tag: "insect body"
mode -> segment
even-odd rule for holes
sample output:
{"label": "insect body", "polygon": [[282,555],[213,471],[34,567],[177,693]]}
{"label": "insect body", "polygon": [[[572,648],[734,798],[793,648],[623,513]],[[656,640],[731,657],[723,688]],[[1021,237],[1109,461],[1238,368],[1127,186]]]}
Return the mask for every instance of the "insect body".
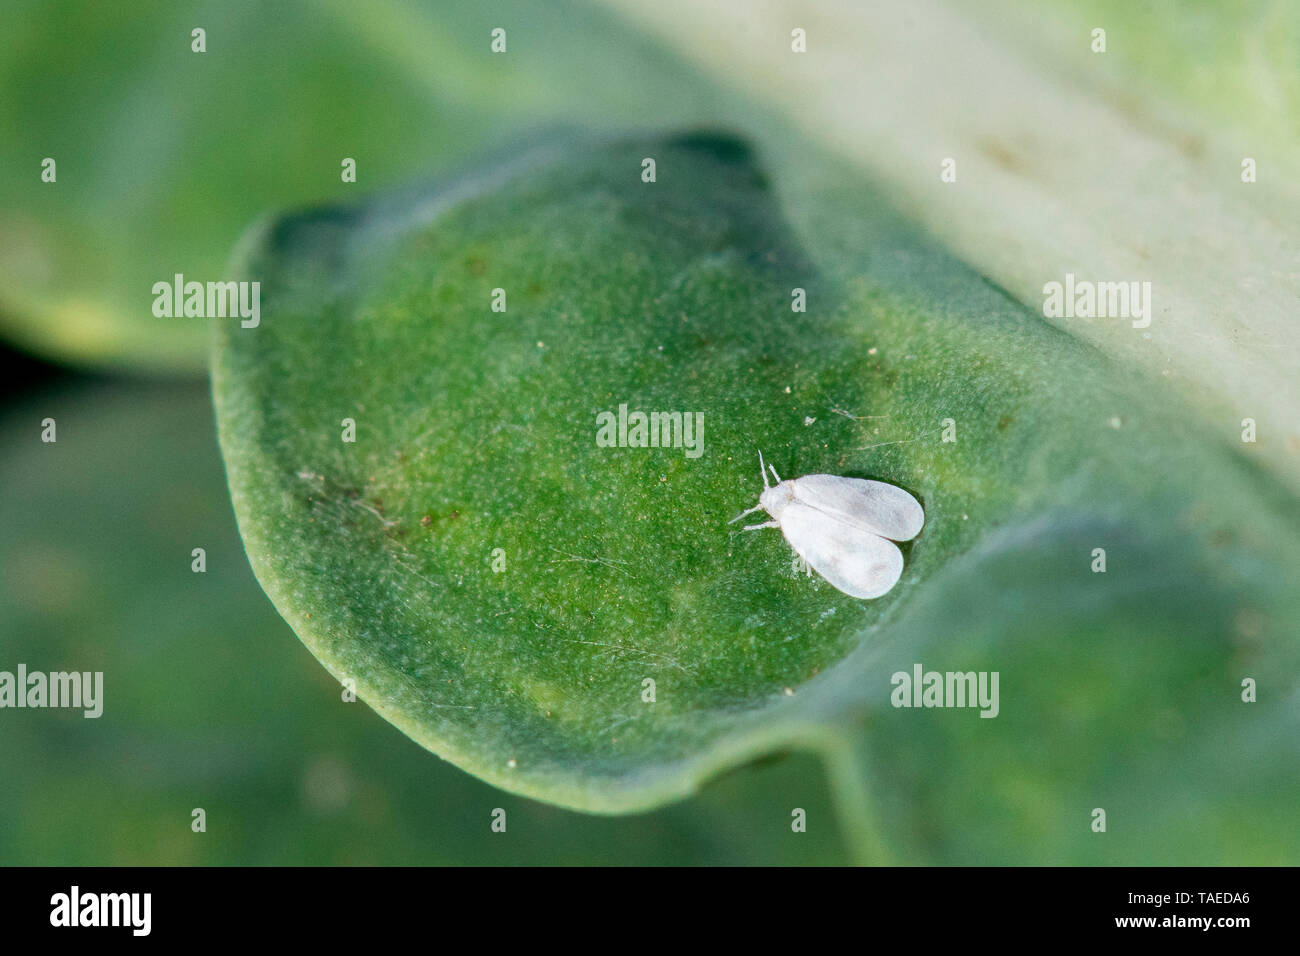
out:
{"label": "insect body", "polygon": [[819,474],[783,481],[772,468],[777,484],[769,487],[760,451],[760,471],[765,485],[758,505],[735,517],[733,522],[757,510],[765,510],[774,520],[744,527],[743,531],[778,527],[801,558],[837,589],[860,600],[881,597],[897,583],[903,569],[903,556],[894,541],[907,541],[919,534],[924,522],[924,510],[914,497],[903,489],[878,481]]}

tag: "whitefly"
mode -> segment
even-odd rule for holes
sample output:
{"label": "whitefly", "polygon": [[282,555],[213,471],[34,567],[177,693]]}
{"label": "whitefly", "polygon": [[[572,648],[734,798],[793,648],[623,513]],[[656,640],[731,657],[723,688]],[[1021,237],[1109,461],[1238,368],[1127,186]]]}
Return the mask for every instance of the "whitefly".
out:
{"label": "whitefly", "polygon": [[[860,599],[874,599],[890,591],[901,577],[904,556],[895,542],[909,541],[923,529],[924,511],[917,499],[901,488],[880,481],[819,474],[783,481],[771,466],[765,466],[760,450],[760,472],[765,487],[756,506],[741,513],[732,522],[761,509],[766,511],[773,520],[747,526],[743,530],[778,528],[805,563],[841,592]],[[766,469],[770,468],[778,484],[768,485]]]}

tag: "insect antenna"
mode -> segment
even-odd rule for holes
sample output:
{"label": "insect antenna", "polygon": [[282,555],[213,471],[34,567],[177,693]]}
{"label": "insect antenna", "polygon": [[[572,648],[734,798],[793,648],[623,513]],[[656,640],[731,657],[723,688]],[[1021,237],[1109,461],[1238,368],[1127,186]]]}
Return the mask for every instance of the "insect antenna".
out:
{"label": "insect antenna", "polygon": [[729,524],[739,520],[749,514],[761,509],[762,505],[760,504],[739,514],[728,522]]}

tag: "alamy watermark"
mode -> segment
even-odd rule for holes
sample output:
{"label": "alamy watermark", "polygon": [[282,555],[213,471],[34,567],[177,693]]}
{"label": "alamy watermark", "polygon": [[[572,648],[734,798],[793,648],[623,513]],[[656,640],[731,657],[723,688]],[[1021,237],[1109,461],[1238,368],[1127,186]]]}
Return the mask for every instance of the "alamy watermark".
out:
{"label": "alamy watermark", "polygon": [[62,708],[83,709],[85,718],[99,718],[103,710],[103,672],[28,672],[25,663],[18,663],[16,672],[0,671],[0,708]]}
{"label": "alamy watermark", "polygon": [[153,284],[152,291],[155,298],[152,311],[156,317],[165,318],[193,317],[200,318],[213,318],[240,317],[242,328],[256,328],[260,323],[260,281],[210,281],[206,283],[185,280],[183,274],[177,273],[172,282],[160,281]]}
{"label": "alamy watermark", "polygon": [[921,663],[914,663],[912,672],[900,671],[894,673],[890,679],[894,689],[891,694],[891,703],[896,708],[913,707],[980,708],[980,718],[995,718],[999,712],[999,672],[950,672],[924,671]]}
{"label": "alamy watermark", "polygon": [[1064,282],[1050,281],[1043,286],[1044,301],[1043,315],[1048,318],[1131,318],[1133,328],[1144,329],[1150,326],[1152,317],[1151,281],[1135,281],[1096,282],[1076,279],[1073,273],[1067,273]]}
{"label": "alamy watermark", "polygon": [[603,411],[596,414],[596,446],[601,447],[664,448],[684,448],[686,457],[692,459],[700,457],[703,452],[704,416],[702,412],[629,412],[627,404],[620,404],[617,412]]}
{"label": "alamy watermark", "polygon": [[134,937],[148,936],[151,931],[151,892],[111,893],[82,892],[79,886],[72,885],[68,893],[56,893],[50,898],[51,911],[49,921],[52,927],[117,927],[130,928]]}

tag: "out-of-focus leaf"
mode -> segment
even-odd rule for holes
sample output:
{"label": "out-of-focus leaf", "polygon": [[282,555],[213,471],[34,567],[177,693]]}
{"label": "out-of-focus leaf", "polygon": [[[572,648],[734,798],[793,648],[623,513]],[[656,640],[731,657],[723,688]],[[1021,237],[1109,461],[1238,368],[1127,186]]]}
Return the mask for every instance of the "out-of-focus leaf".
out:
{"label": "out-of-focus leaf", "polygon": [[[204,319],[154,317],[152,286],[179,273],[200,283],[225,278],[231,246],[249,223],[268,210],[343,198],[440,169],[493,138],[509,139],[544,120],[625,121],[627,116],[682,116],[706,96],[701,87],[627,29],[611,30],[610,18],[570,4],[406,2],[204,0],[180,5],[159,0],[114,5],[85,0],[23,0],[6,6],[0,50],[0,333],[18,344],[58,359],[88,364],[199,372],[206,359],[209,330]],[[491,29],[508,26],[508,53],[495,56],[490,49]],[[341,182],[342,158],[357,160],[357,183]],[[192,52],[191,30],[206,30],[206,53]],[[57,182],[42,182],[42,160],[56,161]],[[640,64],[639,73],[620,67],[621,59]]]}

